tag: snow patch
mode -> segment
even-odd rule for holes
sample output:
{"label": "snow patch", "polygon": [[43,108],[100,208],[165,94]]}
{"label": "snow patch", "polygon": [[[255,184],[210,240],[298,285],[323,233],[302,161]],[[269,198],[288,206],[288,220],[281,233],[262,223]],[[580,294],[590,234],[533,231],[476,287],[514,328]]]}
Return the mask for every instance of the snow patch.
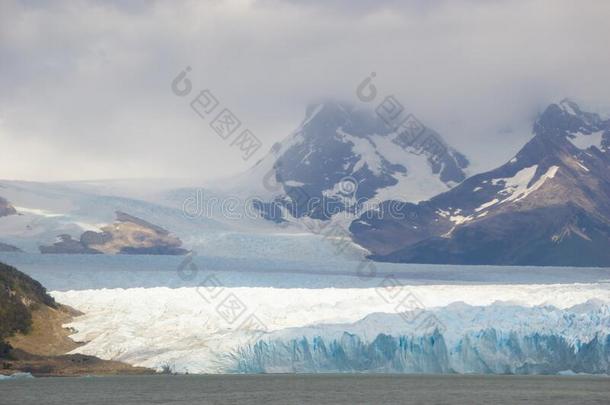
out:
{"label": "snow patch", "polygon": [[587,134],[580,132],[572,134],[574,137],[568,137],[569,141],[575,146],[579,149],[586,150],[592,147],[595,147],[601,151],[603,149],[602,144],[604,131],[599,131]]}
{"label": "snow patch", "polygon": [[475,218],[472,216],[466,216],[458,215],[454,215],[449,218],[450,220],[451,221],[457,225],[473,220]]}
{"label": "snow patch", "polygon": [[578,161],[575,162],[581,167],[581,168],[587,172],[590,172],[590,170],[580,162]]}
{"label": "snow patch", "polygon": [[406,173],[395,173],[394,178],[398,180],[397,184],[393,186],[387,187],[378,191],[375,197],[381,201],[390,200],[397,200],[415,203],[426,200],[432,197],[448,190],[451,186],[442,182],[438,175],[433,175],[428,158],[425,154],[419,153],[413,148],[402,148],[392,141],[395,135],[390,135],[386,136],[374,135],[370,137],[376,146],[379,154],[385,158],[389,163],[401,165],[406,168]]}
{"label": "snow patch", "polygon": [[360,157],[359,161],[354,165],[353,172],[356,172],[366,165],[376,175],[381,175],[382,171],[382,158],[376,150],[375,145],[367,138],[360,138],[347,133],[340,128],[337,130],[337,134],[341,136],[341,138],[353,144],[352,151]]}
{"label": "snow patch", "polygon": [[494,205],[500,201],[498,198],[494,199],[493,200],[483,204],[477,208],[476,207],[475,212],[478,212],[483,210],[489,207]]}
{"label": "snow patch", "polygon": [[532,193],[537,190],[549,179],[554,178],[559,168],[558,166],[551,166],[532,186],[528,187],[528,185],[534,177],[538,167],[538,165],[533,165],[533,166],[525,168],[516,173],[513,177],[496,179],[492,180],[493,185],[497,185],[503,183],[505,188],[497,193],[500,195],[509,196],[498,203],[500,204],[509,201],[517,202],[525,198]]}

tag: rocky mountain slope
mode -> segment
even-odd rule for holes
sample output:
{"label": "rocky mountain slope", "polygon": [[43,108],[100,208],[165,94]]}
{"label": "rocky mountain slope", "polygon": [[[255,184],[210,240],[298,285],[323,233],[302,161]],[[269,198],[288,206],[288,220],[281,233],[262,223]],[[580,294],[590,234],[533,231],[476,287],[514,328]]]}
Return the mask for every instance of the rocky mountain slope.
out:
{"label": "rocky mountain slope", "polygon": [[260,160],[251,171],[245,174],[241,182],[231,183],[232,188],[243,194],[245,189],[252,196],[263,196],[255,202],[255,206],[265,218],[279,223],[289,218],[308,218],[326,220],[340,212],[358,212],[362,203],[372,199],[383,201],[391,198],[417,202],[447,190],[464,179],[468,161],[463,155],[446,144],[439,134],[423,125],[412,116],[405,117],[405,121],[399,126],[388,125],[381,115],[338,102],[328,102],[309,106],[304,120],[298,128],[282,142],[275,144],[267,156]]}
{"label": "rocky mountain slope", "polygon": [[50,246],[40,246],[41,253],[113,254],[146,254],[179,255],[189,253],[186,249],[181,248],[182,243],[180,239],[161,227],[120,211],[116,211],[116,221],[112,224],[101,227],[101,232],[87,231],[81,235],[79,240],[75,240],[69,235],[59,235],[59,241]]}
{"label": "rocky mountain slope", "polygon": [[550,105],[538,119],[533,128],[534,136],[513,159],[497,169],[471,177],[453,189],[418,204],[402,204],[391,213],[384,209],[379,216],[369,211],[352,223],[350,229],[356,241],[371,251],[375,260],[398,262],[471,264],[595,266],[610,266],[610,151],[610,120],[604,120],[598,115],[582,111],[575,103],[565,100],[560,103]]}
{"label": "rocky mountain slope", "polygon": [[57,308],[57,305],[52,297],[48,296],[45,289],[40,284],[24,274],[11,267],[0,263],[0,352],[6,353],[8,348],[4,340],[16,333],[27,333],[31,331],[32,321],[31,310],[42,307]]}
{"label": "rocky mountain slope", "polygon": [[37,376],[108,374],[132,374],[153,373],[150,369],[136,368],[114,361],[105,361],[93,356],[65,354],[76,348],[80,345],[69,338],[70,331],[62,327],[79,313],[68,307],[57,304],[41,284],[11,266],[0,263],[0,375],[26,371]]}

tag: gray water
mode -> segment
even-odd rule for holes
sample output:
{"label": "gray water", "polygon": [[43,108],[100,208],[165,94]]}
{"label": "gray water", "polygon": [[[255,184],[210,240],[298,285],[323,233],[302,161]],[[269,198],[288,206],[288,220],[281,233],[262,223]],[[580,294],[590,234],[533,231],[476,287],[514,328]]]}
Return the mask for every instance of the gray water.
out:
{"label": "gray water", "polygon": [[610,268],[581,268],[559,267],[436,265],[374,263],[374,277],[359,277],[359,269],[361,274],[373,275],[371,268],[360,269],[362,262],[349,260],[313,258],[307,261],[299,260],[251,259],[197,256],[193,259],[197,271],[184,278],[177,270],[186,258],[177,256],[115,255],[53,255],[0,253],[0,261],[14,266],[40,282],[50,291],[59,291],[106,288],[165,287],[175,288],[179,287],[196,286],[211,272],[215,273],[225,286],[232,287],[324,288],[365,288],[378,286],[381,279],[390,274],[408,284],[530,284],[579,283],[610,282]]}
{"label": "gray water", "polygon": [[509,404],[523,403],[544,404],[610,404],[610,379],[585,376],[564,377],[528,376],[486,376],[372,375],[216,375],[194,376],[161,376],[131,376],[88,378],[50,378],[6,381],[0,382],[0,404],[72,405],[123,404],[305,404]]}

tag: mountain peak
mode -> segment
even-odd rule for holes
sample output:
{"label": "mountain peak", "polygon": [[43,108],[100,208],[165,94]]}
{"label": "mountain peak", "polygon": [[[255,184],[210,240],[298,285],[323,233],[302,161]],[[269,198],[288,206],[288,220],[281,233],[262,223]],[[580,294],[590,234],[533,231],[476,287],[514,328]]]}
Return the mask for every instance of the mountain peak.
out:
{"label": "mountain peak", "polygon": [[310,118],[314,115],[321,113],[330,114],[350,114],[356,107],[352,104],[341,100],[333,99],[324,99],[319,101],[310,103],[306,108],[306,119]]}
{"label": "mountain peak", "polygon": [[577,115],[577,116],[582,114],[582,112],[578,104],[570,99],[569,98],[565,98],[559,102],[559,107],[565,112],[571,115]]}
{"label": "mountain peak", "polygon": [[[386,124],[377,112],[337,100],[326,100],[308,105],[304,119],[296,130],[283,141],[277,144],[255,169],[266,168],[266,179],[271,175],[280,186],[280,195],[274,195],[272,201],[260,201],[260,211],[277,213],[282,211],[295,218],[307,217],[325,220],[340,212],[358,210],[347,203],[342,188],[346,180],[354,184],[354,191],[348,200],[355,201],[397,199],[411,201],[421,201],[446,190],[466,178],[463,169],[468,165],[467,159],[447,144],[438,133],[420,124],[417,133],[409,133],[413,128],[402,128],[398,131]],[[304,205],[295,200],[302,199],[303,195],[307,196]],[[318,201],[317,206],[305,206],[313,201]],[[274,214],[273,221],[282,222]]]}
{"label": "mountain peak", "polygon": [[583,111],[578,104],[571,100],[566,98],[559,102],[559,104],[552,104],[547,107],[534,124],[534,133],[539,136],[556,138],[557,137],[566,138],[572,134],[581,133],[590,134],[590,133],[602,130],[607,126],[608,122],[602,120],[598,114]]}

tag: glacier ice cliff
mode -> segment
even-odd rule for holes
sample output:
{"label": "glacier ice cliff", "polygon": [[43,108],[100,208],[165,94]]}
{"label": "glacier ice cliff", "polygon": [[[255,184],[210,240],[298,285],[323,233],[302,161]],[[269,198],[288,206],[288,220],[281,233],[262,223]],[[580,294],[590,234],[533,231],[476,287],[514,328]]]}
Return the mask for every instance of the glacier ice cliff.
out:
{"label": "glacier ice cliff", "polygon": [[528,308],[498,303],[485,307],[477,307],[459,303],[430,311],[440,320],[437,328],[422,331],[406,322],[399,314],[373,314],[354,324],[321,325],[280,331],[252,345],[239,348],[235,356],[234,372],[253,373],[301,372],[306,373],[376,372],[383,373],[468,373],[491,374],[554,374],[569,370],[576,373],[610,374],[610,307],[598,301],[589,302],[564,310],[549,306]]}
{"label": "glacier ice cliff", "polygon": [[[55,299],[84,313],[65,326],[74,329],[73,340],[86,343],[73,351],[154,369],[168,363],[177,372],[203,373],[342,372],[384,372],[552,374],[562,372],[610,374],[610,283],[546,285],[494,285],[490,284],[422,285],[403,286],[400,290],[418,297],[421,307],[409,312],[397,312],[396,302],[390,302],[375,288],[321,288],[225,287],[216,298],[205,294],[205,290],[191,287],[175,288],[160,287],[152,288],[105,289],[52,292]],[[247,310],[239,320],[229,323],[218,310],[225,297],[237,296]],[[255,315],[265,327],[241,326],[250,315]]]}

